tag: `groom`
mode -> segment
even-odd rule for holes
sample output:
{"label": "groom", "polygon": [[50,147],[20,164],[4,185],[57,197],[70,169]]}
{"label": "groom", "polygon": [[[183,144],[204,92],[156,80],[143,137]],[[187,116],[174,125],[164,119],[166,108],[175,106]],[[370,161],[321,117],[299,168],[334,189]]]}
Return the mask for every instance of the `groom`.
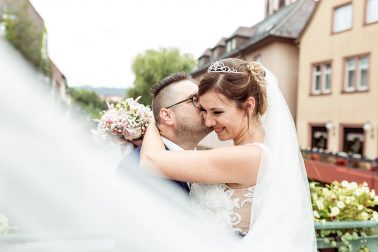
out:
{"label": "groom", "polygon": [[[198,99],[197,95],[198,87],[194,80],[187,73],[179,72],[168,76],[152,87],[151,90],[153,97],[152,104],[152,108],[157,127],[158,127],[164,144],[167,150],[172,150],[176,151],[185,150],[194,150],[197,145],[206,135],[210,133],[212,129],[205,126],[203,119],[200,113]],[[173,181],[177,187],[187,193],[189,192],[189,188],[186,182],[178,181]],[[126,157],[121,164],[127,165],[128,161]],[[135,150],[139,158],[139,148]],[[139,160],[134,161],[139,163]]]}

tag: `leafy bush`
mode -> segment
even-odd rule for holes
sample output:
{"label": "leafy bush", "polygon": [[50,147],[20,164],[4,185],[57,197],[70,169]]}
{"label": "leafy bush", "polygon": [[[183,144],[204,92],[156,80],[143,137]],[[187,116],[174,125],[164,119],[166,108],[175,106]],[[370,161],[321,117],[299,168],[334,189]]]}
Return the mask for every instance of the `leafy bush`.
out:
{"label": "leafy bush", "polygon": [[[378,221],[378,213],[373,209],[378,203],[378,196],[376,195],[374,190],[369,190],[367,183],[364,183],[359,185],[355,182],[342,181],[341,183],[337,182],[327,185],[323,185],[317,182],[311,182],[310,184],[312,205],[315,222],[338,221]],[[373,234],[374,230],[370,228],[355,228],[353,229],[325,230],[317,230],[317,237],[323,238],[326,243],[331,243],[333,247],[336,247],[337,242],[342,242],[343,245],[339,248],[339,251],[351,251],[350,241]],[[370,251],[362,242],[360,251]]]}

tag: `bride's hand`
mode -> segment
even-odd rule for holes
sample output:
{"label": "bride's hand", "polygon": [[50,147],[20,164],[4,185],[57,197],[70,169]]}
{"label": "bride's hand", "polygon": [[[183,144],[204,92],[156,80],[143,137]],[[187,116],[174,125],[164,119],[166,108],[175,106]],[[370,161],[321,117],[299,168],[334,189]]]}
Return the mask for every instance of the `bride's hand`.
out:
{"label": "bride's hand", "polygon": [[156,136],[157,134],[160,138],[160,133],[158,128],[154,119],[150,119],[147,129],[145,136],[147,136],[151,134]]}
{"label": "bride's hand", "polygon": [[134,146],[138,147],[142,145],[143,139],[137,139],[135,140],[134,140],[131,142],[135,145]]}

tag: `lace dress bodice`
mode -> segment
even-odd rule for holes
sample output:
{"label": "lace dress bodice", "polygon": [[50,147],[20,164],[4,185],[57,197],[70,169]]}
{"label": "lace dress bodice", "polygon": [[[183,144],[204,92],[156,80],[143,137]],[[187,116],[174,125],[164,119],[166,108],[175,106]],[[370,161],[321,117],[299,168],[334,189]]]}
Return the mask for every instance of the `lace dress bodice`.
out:
{"label": "lace dress bodice", "polygon": [[203,214],[208,216],[216,222],[244,235],[248,233],[251,219],[251,212],[253,200],[254,187],[250,187],[242,189],[234,189],[229,187],[225,184],[208,185],[193,183],[191,186],[190,194],[191,200],[198,204],[203,212]]}
{"label": "lace dress bodice", "polygon": [[[253,202],[255,191],[255,186],[239,189],[231,188],[225,184],[206,185],[204,184],[193,183],[191,186],[190,193],[191,200],[199,205],[203,213],[218,222],[243,235],[247,234],[249,230],[251,221],[251,212],[253,209]],[[267,150],[267,148],[264,144],[258,143],[249,143],[248,145],[253,145],[257,146],[263,150]]]}

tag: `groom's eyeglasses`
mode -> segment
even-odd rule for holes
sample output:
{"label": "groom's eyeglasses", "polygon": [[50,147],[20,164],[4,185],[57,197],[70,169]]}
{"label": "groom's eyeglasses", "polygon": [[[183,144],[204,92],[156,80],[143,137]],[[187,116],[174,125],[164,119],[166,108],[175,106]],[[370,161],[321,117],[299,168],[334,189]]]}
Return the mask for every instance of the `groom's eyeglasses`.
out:
{"label": "groom's eyeglasses", "polygon": [[184,100],[178,102],[172,105],[166,107],[166,109],[170,108],[179,104],[186,102],[191,101],[191,102],[195,108],[200,108],[199,99],[197,95],[198,94],[193,94],[195,95],[192,95],[188,98]]}

